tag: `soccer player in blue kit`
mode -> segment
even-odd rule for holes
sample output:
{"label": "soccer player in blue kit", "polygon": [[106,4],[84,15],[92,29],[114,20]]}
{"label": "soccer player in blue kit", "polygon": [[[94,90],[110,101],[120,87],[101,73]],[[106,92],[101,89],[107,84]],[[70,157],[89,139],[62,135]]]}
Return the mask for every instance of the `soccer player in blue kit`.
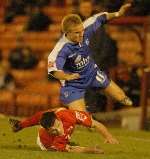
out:
{"label": "soccer player in blue kit", "polygon": [[[122,89],[118,86],[110,79],[109,79],[105,73],[101,71],[91,57],[92,52],[89,46],[89,42],[91,37],[96,30],[108,21],[114,18],[116,18],[124,15],[131,6],[130,3],[122,5],[118,12],[109,13],[107,12],[97,14],[89,18],[85,21],[83,23],[78,15],[74,14],[70,14],[64,17],[62,21],[62,30],[64,34],[62,36],[48,57],[48,73],[55,77],[55,78],[59,79],[62,85],[60,94],[60,98],[63,103],[71,109],[82,111],[86,111],[86,107],[84,98],[85,92],[87,88],[92,88],[101,89],[107,94],[111,96],[116,100],[120,102],[125,105],[132,105],[132,101],[126,96]],[[106,138],[106,142],[111,143],[118,143],[117,139],[116,139],[109,134]],[[103,133],[105,130],[105,126],[99,122],[95,121],[95,127],[99,129]]]}

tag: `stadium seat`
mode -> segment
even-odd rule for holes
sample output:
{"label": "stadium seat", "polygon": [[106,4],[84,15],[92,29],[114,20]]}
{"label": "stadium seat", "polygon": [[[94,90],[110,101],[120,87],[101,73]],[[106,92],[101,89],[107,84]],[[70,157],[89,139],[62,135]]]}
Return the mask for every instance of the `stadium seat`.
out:
{"label": "stadium seat", "polygon": [[31,40],[35,41],[35,40],[40,42],[43,41],[50,41],[58,39],[59,35],[60,37],[60,32],[53,32],[53,30],[51,31],[52,30],[48,31],[36,32],[25,32],[23,33],[23,37],[26,41],[30,40],[31,42]]}
{"label": "stadium seat", "polygon": [[61,107],[63,107],[63,105],[60,101],[60,99],[59,95],[52,95],[50,98],[49,102],[49,106],[52,108]]}
{"label": "stadium seat", "polygon": [[34,82],[37,81],[45,80],[46,78],[46,71],[45,71],[41,69],[38,69],[34,68],[36,69],[26,70],[22,70],[12,69],[11,72],[16,82],[16,85],[19,87],[24,87],[28,85],[30,83],[34,81]]}
{"label": "stadium seat", "polygon": [[23,91],[25,92],[19,93],[16,97],[16,104],[17,116],[30,116],[34,114],[34,113],[42,110],[46,110],[48,107],[48,96],[44,95],[31,93],[27,92]]}
{"label": "stadium seat", "polygon": [[59,24],[51,24],[49,28],[50,31],[54,33],[60,33],[61,31],[61,25]]}
{"label": "stadium seat", "polygon": [[46,95],[50,96],[48,97],[55,96],[59,96],[60,88],[60,84],[55,82],[41,81],[36,81],[32,83],[30,83],[27,85],[25,85],[27,86],[23,89],[29,92],[41,94]]}
{"label": "stadium seat", "polygon": [[20,24],[24,25],[27,21],[28,20],[28,16],[16,16],[13,21],[13,24]]}
{"label": "stadium seat", "polygon": [[44,8],[44,12],[51,17],[55,24],[56,22],[57,24],[61,22],[62,18],[67,14],[72,12],[72,7],[63,7],[65,8],[59,7],[53,7],[49,6]]}
{"label": "stadium seat", "polygon": [[0,33],[3,33],[5,30],[5,24],[0,24]]}
{"label": "stadium seat", "polygon": [[8,90],[0,90],[0,113],[11,115],[15,115],[16,114],[15,101],[15,97],[13,93],[14,92],[12,92]]}

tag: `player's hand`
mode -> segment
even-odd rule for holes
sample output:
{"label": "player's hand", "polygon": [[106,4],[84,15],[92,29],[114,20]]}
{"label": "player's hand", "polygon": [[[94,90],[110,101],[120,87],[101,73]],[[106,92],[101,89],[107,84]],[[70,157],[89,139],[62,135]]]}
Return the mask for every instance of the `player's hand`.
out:
{"label": "player's hand", "polygon": [[68,81],[78,79],[80,78],[80,75],[77,73],[71,73],[73,74],[68,74],[66,77],[67,82]]}
{"label": "player's hand", "polygon": [[20,125],[20,121],[15,119],[11,119],[10,117],[9,122],[10,124],[13,132],[17,132],[21,130],[22,129]]}
{"label": "player's hand", "polygon": [[99,145],[96,145],[94,148],[94,153],[97,154],[104,154],[104,150],[101,149]]}
{"label": "player's hand", "polygon": [[131,4],[129,3],[122,5],[118,12],[118,15],[121,16],[125,15],[125,14],[127,11],[131,6]]}
{"label": "player's hand", "polygon": [[119,144],[119,142],[116,138],[110,137],[108,138],[104,141],[104,143],[115,144]]}

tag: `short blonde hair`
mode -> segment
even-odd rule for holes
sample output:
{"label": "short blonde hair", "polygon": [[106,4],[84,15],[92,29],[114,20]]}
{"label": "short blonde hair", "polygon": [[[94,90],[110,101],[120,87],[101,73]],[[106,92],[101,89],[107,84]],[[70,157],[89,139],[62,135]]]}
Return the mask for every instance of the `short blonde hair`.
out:
{"label": "short blonde hair", "polygon": [[80,24],[82,24],[82,21],[79,15],[75,14],[70,14],[66,16],[65,16],[62,21],[61,26],[63,32],[65,33],[71,30],[71,28]]}

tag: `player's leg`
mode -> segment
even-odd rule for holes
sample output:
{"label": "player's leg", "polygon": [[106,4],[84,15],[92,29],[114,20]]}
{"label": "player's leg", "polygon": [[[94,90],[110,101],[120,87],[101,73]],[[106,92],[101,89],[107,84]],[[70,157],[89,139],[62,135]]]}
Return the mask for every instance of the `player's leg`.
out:
{"label": "player's leg", "polygon": [[84,89],[80,89],[69,87],[62,87],[61,89],[60,98],[63,104],[67,106],[70,109],[82,111],[86,111],[85,102],[84,97],[85,91]]}
{"label": "player's leg", "polygon": [[128,106],[132,105],[132,101],[128,98],[124,92],[116,83],[109,79],[108,79],[107,75],[103,72],[99,70],[98,70],[96,75],[95,78],[94,80],[93,78],[93,81],[91,85],[93,87],[101,89],[105,92],[104,93],[110,96],[117,101],[125,105],[129,105]]}
{"label": "player's leg", "polygon": [[104,90],[104,92],[110,96],[117,101],[118,101],[123,104],[129,106],[130,106],[132,105],[132,101],[128,98],[124,92],[116,83],[111,80],[109,84]]}
{"label": "player's leg", "polygon": [[68,104],[67,105],[69,109],[77,110],[82,111],[86,111],[86,107],[84,98],[80,98],[82,99],[78,99]]}

